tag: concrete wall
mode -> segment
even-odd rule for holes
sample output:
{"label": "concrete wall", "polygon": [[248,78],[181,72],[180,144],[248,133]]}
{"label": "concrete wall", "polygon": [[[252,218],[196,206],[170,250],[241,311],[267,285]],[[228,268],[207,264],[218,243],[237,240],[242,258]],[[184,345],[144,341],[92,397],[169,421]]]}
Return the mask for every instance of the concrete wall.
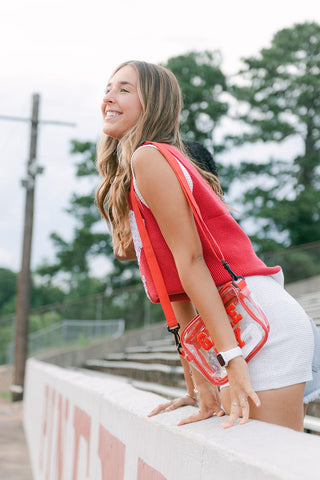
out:
{"label": "concrete wall", "polygon": [[295,432],[281,427],[251,420],[245,425],[223,430],[221,426],[223,419],[212,418],[205,421],[181,427],[176,426],[177,422],[194,411],[194,407],[188,407],[147,419],[146,414],[164,399],[156,395],[138,390],[119,380],[98,377],[80,372],[64,369],[31,358],[27,364],[26,387],[24,405],[24,423],[35,480],[177,480],[181,478],[185,480],[237,479],[241,480],[320,479],[319,457],[320,437]]}

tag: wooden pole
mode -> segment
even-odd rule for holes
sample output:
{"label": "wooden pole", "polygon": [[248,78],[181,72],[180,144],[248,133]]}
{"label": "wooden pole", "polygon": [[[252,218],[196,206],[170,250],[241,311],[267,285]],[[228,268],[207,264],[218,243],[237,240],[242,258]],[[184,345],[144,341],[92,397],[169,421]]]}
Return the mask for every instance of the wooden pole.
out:
{"label": "wooden pole", "polygon": [[18,279],[16,314],[15,352],[14,363],[13,384],[11,387],[13,401],[22,400],[25,372],[25,365],[27,357],[28,345],[29,315],[31,295],[31,275],[30,270],[33,228],[34,206],[35,180],[38,172],[36,166],[37,145],[39,118],[39,108],[40,98],[39,94],[34,94],[32,98],[32,111],[30,135],[30,144],[29,157],[27,165],[27,176],[23,181],[23,185],[26,189],[25,210],[23,239],[22,258],[21,268]]}
{"label": "wooden pole", "polygon": [[0,120],[6,120],[24,122],[30,123],[31,127],[30,132],[30,143],[29,156],[27,164],[27,176],[22,180],[22,184],[26,191],[25,210],[23,240],[22,257],[21,269],[18,277],[15,334],[15,351],[14,364],[13,383],[11,386],[12,398],[14,402],[23,399],[23,391],[25,372],[25,366],[28,350],[29,315],[31,298],[31,269],[30,271],[31,259],[34,207],[34,200],[35,182],[37,174],[42,173],[44,168],[37,165],[36,161],[37,151],[38,127],[41,122],[41,124],[76,127],[76,123],[65,122],[53,120],[39,120],[39,114],[40,94],[33,94],[32,101],[32,114],[31,118],[26,118],[4,115],[0,115]]}

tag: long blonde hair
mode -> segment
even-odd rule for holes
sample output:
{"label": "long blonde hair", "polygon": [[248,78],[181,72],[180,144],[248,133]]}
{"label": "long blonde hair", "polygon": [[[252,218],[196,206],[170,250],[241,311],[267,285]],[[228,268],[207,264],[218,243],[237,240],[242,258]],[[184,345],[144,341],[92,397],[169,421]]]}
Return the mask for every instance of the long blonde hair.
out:
{"label": "long blonde hair", "polygon": [[[151,141],[172,144],[187,156],[179,133],[179,119],[182,106],[182,98],[180,88],[176,78],[172,72],[162,66],[140,61],[130,61],[122,64],[116,69],[112,76],[125,66],[130,65],[137,71],[138,75],[137,93],[141,103],[142,112],[138,121],[119,141],[107,135],[101,137],[97,147],[97,167],[102,177],[102,181],[97,190],[96,201],[102,215],[113,228],[113,234],[118,238],[120,249],[124,251],[130,243],[132,238],[129,222],[129,211],[128,194],[131,182],[131,170],[130,161],[133,153],[142,141]],[[218,179],[213,175],[201,169],[194,162],[193,164],[211,186],[220,197],[222,193]]]}

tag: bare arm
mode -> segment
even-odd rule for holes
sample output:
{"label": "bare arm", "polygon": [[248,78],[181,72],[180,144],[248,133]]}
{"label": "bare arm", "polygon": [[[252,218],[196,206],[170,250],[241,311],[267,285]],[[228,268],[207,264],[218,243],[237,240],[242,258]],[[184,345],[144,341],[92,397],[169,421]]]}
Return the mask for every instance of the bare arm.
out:
{"label": "bare arm", "polygon": [[201,242],[195,224],[191,209],[183,193],[178,180],[168,163],[158,151],[152,148],[144,148],[136,153],[133,160],[133,165],[139,189],[155,217],[163,236],[173,255],[176,264],[180,279],[185,291],[202,317],[210,333],[214,338],[218,350],[224,351],[238,346],[217,289],[213,281],[210,273],[204,261]]}
{"label": "bare arm", "polygon": [[[133,165],[139,189],[142,195],[155,217],[163,236],[173,255],[183,288],[200,314],[212,337],[218,350],[223,351],[236,347],[237,343],[218,291],[203,258],[202,245],[196,227],[191,209],[182,190],[179,182],[167,161],[163,157],[160,152],[152,148],[145,148],[138,151],[133,160]],[[229,379],[232,392],[231,397],[234,402],[240,403],[249,396],[258,406],[259,400],[256,394],[252,389],[246,362],[239,357],[230,361],[228,368]],[[244,419],[248,418],[249,410],[246,406],[246,413],[242,412]]]}

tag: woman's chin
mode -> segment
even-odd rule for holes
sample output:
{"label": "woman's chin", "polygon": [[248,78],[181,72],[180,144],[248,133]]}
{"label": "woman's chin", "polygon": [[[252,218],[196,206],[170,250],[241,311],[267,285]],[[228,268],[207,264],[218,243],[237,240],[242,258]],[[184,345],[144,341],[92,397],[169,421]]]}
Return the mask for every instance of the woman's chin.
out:
{"label": "woman's chin", "polygon": [[120,139],[118,134],[112,129],[108,127],[103,127],[102,130],[102,132],[106,135],[115,139]]}

